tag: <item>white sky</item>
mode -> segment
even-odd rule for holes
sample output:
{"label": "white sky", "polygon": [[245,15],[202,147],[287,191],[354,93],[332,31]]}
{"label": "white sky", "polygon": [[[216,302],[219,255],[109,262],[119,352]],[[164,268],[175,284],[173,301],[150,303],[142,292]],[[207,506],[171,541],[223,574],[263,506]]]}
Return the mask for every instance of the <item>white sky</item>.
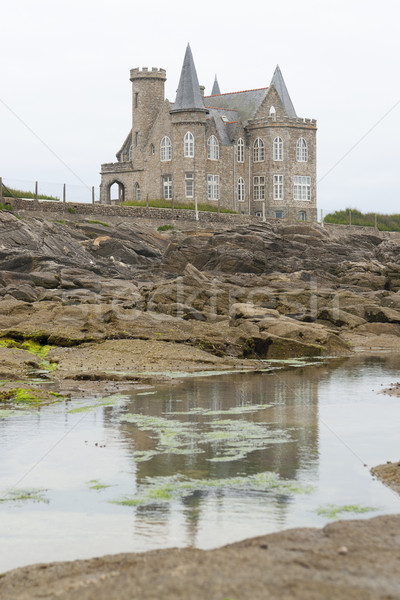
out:
{"label": "white sky", "polygon": [[116,161],[115,154],[130,130],[131,92],[129,70],[133,67],[162,67],[167,70],[166,97],[174,100],[186,46],[190,42],[200,83],[210,92],[216,72],[222,92],[264,87],[270,83],[275,66],[279,64],[298,116],[316,118],[318,122],[318,206],[326,211],[349,207],[378,212],[399,212],[400,146],[398,139],[400,128],[400,3],[396,0],[340,0],[325,2],[319,0],[249,1],[192,2],[177,0],[129,0],[19,0],[2,4],[0,47],[0,174],[6,183],[28,187],[36,180],[55,184],[100,185],[100,163]]}

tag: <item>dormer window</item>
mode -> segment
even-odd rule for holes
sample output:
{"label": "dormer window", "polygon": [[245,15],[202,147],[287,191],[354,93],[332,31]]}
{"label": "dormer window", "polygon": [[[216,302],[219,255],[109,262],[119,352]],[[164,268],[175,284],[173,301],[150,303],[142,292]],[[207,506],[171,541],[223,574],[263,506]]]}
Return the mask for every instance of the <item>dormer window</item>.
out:
{"label": "dormer window", "polygon": [[274,106],[271,106],[270,109],[269,113],[269,117],[273,119],[274,121],[276,117],[276,110]]}

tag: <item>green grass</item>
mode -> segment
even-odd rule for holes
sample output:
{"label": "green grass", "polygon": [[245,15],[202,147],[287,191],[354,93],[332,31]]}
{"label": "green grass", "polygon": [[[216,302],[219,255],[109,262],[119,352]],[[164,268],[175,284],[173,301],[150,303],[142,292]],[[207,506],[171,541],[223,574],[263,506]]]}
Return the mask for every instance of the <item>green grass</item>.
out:
{"label": "green grass", "polygon": [[[172,208],[171,201],[162,199],[155,200],[151,200],[147,203],[149,207],[160,208]],[[204,204],[198,204],[198,210],[206,212],[218,212],[218,207],[214,205]],[[178,203],[174,205],[174,209],[187,210],[195,210],[195,203]],[[139,206],[146,207],[146,203],[139,201],[127,201],[122,204],[125,206]],[[236,211],[231,210],[220,206],[220,213],[226,213],[237,214]]]}
{"label": "green grass", "polygon": [[[16,189],[11,188],[7,189],[3,186],[2,196],[5,198],[24,198],[35,199],[35,193],[33,192]],[[61,200],[59,197],[42,194],[38,194],[38,199],[57,201]]]}
{"label": "green grass", "polygon": [[87,222],[90,224],[97,224],[101,225],[105,227],[109,227],[109,224],[105,223],[101,221],[95,220],[88,220]]}
{"label": "green grass", "polygon": [[[375,213],[363,213],[355,209],[346,208],[345,210],[337,211],[333,213],[330,213],[324,217],[324,222],[328,224],[335,224],[350,225],[350,211],[351,213],[351,224],[354,225],[368,227],[375,227]],[[378,214],[377,212],[376,217],[378,230],[383,231],[400,231],[400,214]]]}
{"label": "green grass", "polygon": [[163,225],[159,227],[158,226],[157,231],[162,231],[173,230],[174,228],[174,226],[172,225]]}
{"label": "green grass", "polygon": [[4,204],[0,202],[0,210],[7,210],[11,212],[13,212],[13,207],[11,205],[7,205],[7,206]]}

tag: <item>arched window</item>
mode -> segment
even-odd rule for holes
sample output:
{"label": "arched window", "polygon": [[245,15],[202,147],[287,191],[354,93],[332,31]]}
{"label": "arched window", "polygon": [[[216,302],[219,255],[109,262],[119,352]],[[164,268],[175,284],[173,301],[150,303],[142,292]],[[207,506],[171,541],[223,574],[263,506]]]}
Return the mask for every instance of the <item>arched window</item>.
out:
{"label": "arched window", "polygon": [[134,196],[135,200],[140,201],[141,197],[141,192],[139,183],[136,182],[134,186]]}
{"label": "arched window", "polygon": [[244,162],[244,142],[242,138],[239,138],[237,142],[237,161],[240,162]]}
{"label": "arched window", "polygon": [[274,106],[271,106],[270,109],[269,113],[269,117],[271,117],[274,121],[276,116],[276,111]]}
{"label": "arched window", "polygon": [[153,143],[151,143],[150,146],[150,155],[154,155],[155,153],[155,148]]}
{"label": "arched window", "polygon": [[264,143],[262,139],[261,138],[257,138],[254,143],[253,157],[254,161],[255,162],[259,162],[264,161]]}
{"label": "arched window", "polygon": [[194,138],[193,134],[189,131],[185,134],[184,139],[184,157],[186,157],[190,158],[194,157]]}
{"label": "arched window", "polygon": [[129,161],[131,161],[133,156],[133,150],[132,143],[129,147],[128,157]]}
{"label": "arched window", "polygon": [[162,138],[160,146],[160,160],[163,161],[168,161],[172,159],[172,146],[170,138],[166,136]]}
{"label": "arched window", "polygon": [[237,189],[237,197],[239,202],[243,202],[245,199],[245,183],[243,178],[241,177],[238,178]]}
{"label": "arched window", "polygon": [[208,159],[213,160],[218,160],[219,158],[219,146],[217,138],[213,135],[211,135],[208,139],[207,143],[208,151]]}
{"label": "arched window", "polygon": [[282,161],[283,159],[283,142],[281,138],[280,137],[276,137],[273,142],[273,160],[276,161]]}
{"label": "arched window", "polygon": [[305,139],[303,138],[299,138],[296,145],[296,160],[299,162],[307,162],[308,158],[308,152],[307,143]]}

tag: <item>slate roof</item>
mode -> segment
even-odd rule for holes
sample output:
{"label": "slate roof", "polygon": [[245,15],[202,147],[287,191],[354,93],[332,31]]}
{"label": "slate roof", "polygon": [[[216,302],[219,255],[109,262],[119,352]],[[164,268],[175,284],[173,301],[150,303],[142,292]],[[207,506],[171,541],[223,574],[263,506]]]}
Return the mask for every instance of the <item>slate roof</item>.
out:
{"label": "slate roof", "polygon": [[219,95],[221,94],[220,89],[217,78],[217,75],[215,75],[215,79],[213,85],[211,95]]}
{"label": "slate roof", "polygon": [[271,83],[275,88],[282,102],[284,109],[286,113],[289,117],[295,117],[297,116],[292,102],[289,95],[287,88],[280,70],[279,65],[277,65]]}
{"label": "slate roof", "polygon": [[185,55],[174,105],[171,112],[186,110],[205,110],[203,99],[201,92],[190,46],[188,43]]}
{"label": "slate roof", "polygon": [[238,122],[238,111],[232,110],[221,109],[213,108],[209,108],[209,114],[208,119],[214,118],[218,135],[223,146],[224,145],[232,145],[232,128],[230,125]]}
{"label": "slate roof", "polygon": [[207,108],[223,108],[237,111],[240,120],[244,126],[247,125],[248,120],[252,118],[267,93],[268,87],[259,89],[216,95],[206,96],[204,99]]}

